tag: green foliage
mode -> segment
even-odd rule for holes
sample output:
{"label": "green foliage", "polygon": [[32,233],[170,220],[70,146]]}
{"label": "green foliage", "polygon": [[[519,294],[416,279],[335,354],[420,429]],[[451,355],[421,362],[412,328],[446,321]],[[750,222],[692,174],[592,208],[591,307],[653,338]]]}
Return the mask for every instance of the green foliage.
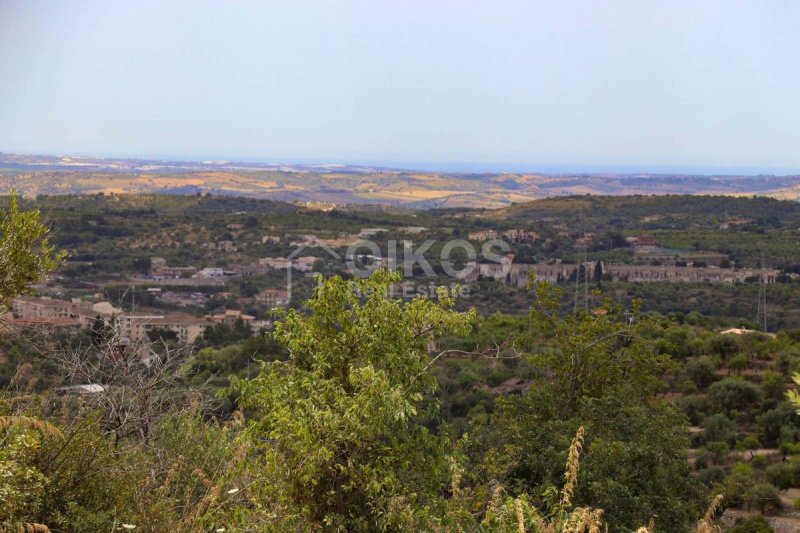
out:
{"label": "green foliage", "polygon": [[753,414],[758,407],[762,397],[761,391],[754,383],[737,378],[726,378],[721,381],[715,383],[709,387],[708,392],[709,405],[714,411],[723,413],[730,417],[735,417],[738,413],[747,416]]}
{"label": "green foliage", "polygon": [[716,464],[724,464],[730,452],[730,447],[727,442],[721,441],[708,441],[705,447],[712,461]]}
{"label": "green foliage", "polygon": [[[798,394],[796,390],[792,389],[792,390],[787,391],[786,395],[789,402],[794,406],[796,410],[800,413],[800,394]],[[794,373],[792,377],[793,380],[796,385],[800,385],[800,373]]]}
{"label": "green foliage", "polygon": [[794,459],[770,465],[765,470],[766,479],[773,485],[777,487],[781,490],[785,490],[800,485],[800,461]]}
{"label": "green foliage", "polygon": [[726,478],[727,473],[724,467],[716,465],[712,465],[697,472],[697,478],[705,485],[709,487],[716,483],[722,482]]}
{"label": "green foliage", "polygon": [[0,500],[3,504],[0,508],[0,526],[13,524],[21,518],[31,514],[42,505],[47,479],[40,471],[31,465],[33,458],[41,446],[40,436],[30,431],[10,431],[4,433],[0,438],[0,478],[2,482],[0,486]]}
{"label": "green foliage", "polygon": [[701,395],[684,395],[678,400],[677,405],[688,418],[690,423],[694,425],[699,425],[703,419],[708,409],[707,399]]}
{"label": "green foliage", "polygon": [[756,450],[762,447],[761,443],[756,436],[751,434],[752,435],[746,435],[740,439],[736,443],[736,449],[740,451],[750,451],[750,458],[753,459],[755,450]]}
{"label": "green foliage", "polygon": [[759,430],[759,440],[767,447],[777,447],[781,442],[788,441],[796,441],[796,436],[800,431],[800,417],[790,402],[785,401],[778,404],[775,408],[765,411],[757,418],[757,422]]}
{"label": "green foliage", "polygon": [[105,475],[109,467],[115,462],[110,441],[96,430],[97,417],[88,416],[79,424],[65,426],[62,431],[52,423],[44,420],[35,396],[0,399],[0,410],[10,414],[0,419],[12,421],[10,425],[0,424],[0,469],[4,474],[0,490],[8,506],[0,506],[0,525],[11,526],[28,523],[42,523],[72,531],[85,530],[101,530],[110,527],[116,498],[123,498],[126,488],[109,483],[113,477]]}
{"label": "green foliage", "polygon": [[85,410],[73,398],[65,397],[50,404],[62,411],[62,420],[42,421],[49,418],[38,396],[10,398],[0,402],[0,409],[23,408],[31,414],[29,425],[16,424],[0,432],[0,472],[4,473],[0,489],[4,505],[0,507],[0,528],[27,523],[45,524],[55,531],[110,531],[119,529],[122,523],[135,525],[138,532],[157,533],[164,531],[193,532],[228,526],[236,519],[235,497],[226,492],[239,484],[232,474],[240,465],[245,449],[235,438],[241,433],[237,418],[225,426],[205,420],[189,411],[172,414],[160,422],[153,432],[152,444],[146,446],[142,441],[128,440],[118,444],[112,435],[100,429],[101,413]]}
{"label": "green foliage", "polygon": [[746,509],[760,512],[764,514],[777,511],[781,508],[781,503],[780,494],[777,488],[771,484],[762,482],[754,484],[746,490],[743,498],[743,502]]}
{"label": "green foliage", "polygon": [[698,388],[702,390],[712,384],[716,378],[716,365],[712,359],[708,357],[701,357],[687,363],[685,369],[687,376],[695,383]]}
{"label": "green foliage", "polygon": [[661,528],[670,531],[684,531],[699,513],[702,496],[698,483],[689,477],[685,454],[687,445],[685,421],[670,405],[657,398],[661,385],[660,376],[672,366],[667,356],[657,354],[644,334],[656,326],[634,308],[629,312],[608,302],[593,312],[563,317],[558,311],[559,292],[546,284],[536,284],[533,320],[538,332],[553,339],[549,347],[526,356],[526,362],[535,372],[537,384],[520,397],[508,396],[497,400],[495,414],[484,428],[476,428],[482,447],[474,453],[481,457],[477,476],[484,479],[507,479],[509,490],[526,491],[536,500],[543,498],[560,474],[558,454],[570,443],[564,438],[580,426],[586,427],[586,458],[582,466],[582,481],[575,493],[576,505],[603,509],[611,531],[630,531],[656,515]]}
{"label": "green foliage", "polygon": [[736,435],[737,427],[735,422],[731,420],[723,413],[717,413],[707,417],[703,421],[704,437],[706,441],[716,441],[725,442],[732,445],[736,439]]}
{"label": "green foliage", "polygon": [[607,300],[593,312],[559,317],[560,290],[538,282],[534,285],[535,299],[532,317],[538,329],[552,336],[555,349],[532,355],[532,365],[550,370],[556,379],[551,380],[554,411],[566,417],[576,412],[583,401],[621,395],[623,391],[634,400],[649,399],[660,388],[660,374],[669,368],[669,360],[666,356],[655,354],[642,333],[651,325],[647,318],[640,315],[637,302],[629,312]]}
{"label": "green foliage", "polygon": [[247,429],[248,440],[259,450],[257,500],[270,502],[273,515],[272,526],[304,528],[310,524],[354,531],[421,527],[430,517],[421,510],[437,506],[437,494],[448,480],[447,441],[430,433],[422,424],[432,413],[421,403],[425,395],[435,391],[436,382],[429,370],[432,361],[428,349],[430,343],[443,334],[467,334],[473,314],[454,312],[452,295],[441,292],[437,301],[417,298],[404,305],[388,296],[388,288],[401,278],[380,270],[366,280],[345,281],[338,277],[324,281],[320,278],[308,305],[310,316],[292,310],[275,328],[275,338],[286,346],[290,360],[266,364],[260,375],[251,381],[234,383],[242,404],[253,417]]}
{"label": "green foliage", "polygon": [[750,487],[755,484],[755,472],[751,465],[744,463],[736,463],[732,468],[729,475],[722,483],[715,487],[714,491],[722,494],[726,505],[731,506],[744,506],[745,496]]}
{"label": "green foliage", "polygon": [[[63,435],[53,426],[36,418],[15,415],[8,404],[0,401],[0,500],[3,504],[0,508],[0,527],[13,527],[20,523],[34,522],[29,517],[35,515],[44,504],[46,491],[49,481],[47,475],[36,464],[35,459],[49,439],[63,440]],[[27,291],[30,285],[39,281],[58,265],[64,255],[49,244],[49,229],[41,222],[38,210],[19,211],[16,196],[12,193],[9,199],[9,208],[0,220],[0,306],[7,306],[16,296]]]}
{"label": "green foliage", "polygon": [[[186,366],[190,378],[180,386],[221,387],[231,375],[241,378],[213,411],[174,413],[143,443],[136,435],[117,444],[97,426],[109,414],[82,410],[75,405],[57,414],[51,397],[40,408],[8,409],[8,416],[58,425],[69,443],[63,446],[52,435],[22,424],[0,428],[0,488],[7,522],[38,521],[63,531],[110,531],[124,521],[141,531],[282,530],[459,530],[544,531],[580,511],[590,521],[602,507],[611,531],[630,531],[654,518],[657,531],[685,531],[698,515],[703,493],[697,481],[725,493],[727,506],[774,510],[774,491],[799,485],[795,456],[800,453],[800,399],[792,391],[786,399],[787,378],[800,368],[800,332],[782,331],[776,335],[719,335],[717,329],[740,325],[758,291],[756,284],[728,285],[603,283],[603,289],[624,299],[644,293],[665,316],[642,314],[634,301],[629,311],[594,294],[597,310],[564,317],[566,295],[538,284],[532,316],[505,314],[529,307],[525,296],[515,288],[480,279],[475,298],[454,308],[453,294],[403,304],[385,296],[385,288],[398,280],[385,272],[368,281],[329,280],[315,288],[307,310],[290,312],[273,335],[254,335],[242,324],[209,329]],[[427,224],[434,231],[465,233],[473,226],[501,229],[508,222],[442,212],[392,215],[338,211],[324,217],[289,205],[207,198],[63,198],[37,201],[64,224],[57,235],[81,256],[62,273],[71,281],[148,269],[150,255],[164,256],[173,265],[253,261],[266,247],[255,246],[263,229],[286,238],[325,227],[323,235],[351,232],[385,219],[394,224]],[[607,235],[621,249],[626,236],[652,230],[660,243],[729,253],[732,262],[754,265],[753,235],[768,230],[771,250],[783,249],[781,228],[758,221],[736,233],[742,241],[702,227],[717,224],[716,216],[703,210],[729,204],[749,213],[760,199],[602,199],[557,199],[543,212],[571,218],[577,201],[597,206],[598,243]],[[20,279],[35,280],[59,258],[30,216],[29,254],[20,253]],[[572,504],[560,507],[564,452],[580,426],[587,431],[580,483],[573,481]],[[207,300],[207,312],[232,305],[264,318],[243,297],[283,280],[267,275],[232,283],[232,296]],[[791,303],[800,295],[798,282],[770,286],[770,304],[785,309],[770,322],[774,328],[799,320]],[[672,212],[659,221],[617,220],[614,211],[644,214],[649,207],[688,202],[692,229]],[[538,226],[547,239],[526,246],[520,255],[532,260],[574,253],[572,239],[554,239]],[[25,339],[1,340],[9,369],[39,350]],[[210,254],[198,242],[234,236],[242,245],[234,258]],[[704,430],[692,432],[698,451],[695,480],[687,464],[685,416]],[[782,226],[797,228],[800,212],[795,204],[769,203],[783,210]],[[100,345],[109,332],[105,325],[67,341]],[[631,250],[605,251],[598,245],[597,256],[635,262]],[[44,364],[34,369],[42,391],[55,377]],[[492,313],[482,317],[454,312],[473,302]],[[436,345],[462,352],[452,360],[429,353]],[[161,244],[160,235],[180,240],[191,232],[198,243]],[[746,377],[717,381],[718,366]],[[751,453],[759,445],[780,450],[785,461],[777,463],[777,452]],[[269,255],[287,254],[288,244],[270,244]],[[298,296],[311,291],[311,278],[302,278]],[[505,342],[496,357],[486,357],[486,348]],[[10,382],[10,371],[0,365],[0,385]],[[244,223],[242,231],[227,231],[230,222]],[[150,240],[142,247],[127,246],[145,236]],[[219,424],[212,416],[234,417],[230,423]],[[125,288],[107,291],[119,301]],[[204,287],[207,295],[226,288]],[[531,224],[524,216],[513,224]]]}
{"label": "green foliage", "polygon": [[193,383],[200,384],[210,381],[221,386],[228,383],[230,376],[246,377],[258,372],[260,363],[265,361],[284,360],[287,356],[285,348],[276,341],[272,334],[266,333],[252,335],[245,340],[230,344],[218,349],[209,347],[199,349],[195,356],[190,360],[188,372]]}
{"label": "green foliage", "polygon": [[0,305],[7,305],[18,295],[27,291],[29,286],[40,281],[59,264],[65,255],[50,244],[50,232],[48,227],[43,224],[38,210],[20,211],[16,197],[13,193],[9,198],[9,208],[4,212],[0,221]]}
{"label": "green foliage", "polygon": [[739,374],[746,369],[749,365],[749,360],[747,356],[743,354],[739,354],[734,356],[729,360],[728,365],[729,369],[735,373]]}
{"label": "green foliage", "polygon": [[[602,510],[582,507],[574,507],[572,501],[577,484],[580,462],[580,455],[583,445],[583,428],[579,428],[569,450],[563,486],[559,491],[555,486],[549,487],[547,497],[549,510],[544,514],[532,503],[528,494],[524,493],[516,497],[507,496],[503,499],[502,488],[499,484],[493,484],[491,498],[487,506],[480,530],[514,533],[529,531],[536,533],[565,532],[587,533],[598,532],[604,527]],[[454,494],[458,496],[458,488],[454,486]]]}
{"label": "green foliage", "polygon": [[249,338],[253,333],[249,325],[239,318],[232,325],[226,324],[218,324],[206,329],[203,336],[203,344],[217,348],[225,346]]}
{"label": "green foliage", "polygon": [[761,516],[757,516],[753,517],[747,518],[737,523],[734,527],[729,530],[730,533],[774,533],[773,529],[766,520]]}
{"label": "green foliage", "polygon": [[718,355],[724,360],[726,360],[740,352],[741,348],[741,342],[737,336],[728,334],[729,335],[718,335],[713,337],[710,342],[710,347],[713,352]]}

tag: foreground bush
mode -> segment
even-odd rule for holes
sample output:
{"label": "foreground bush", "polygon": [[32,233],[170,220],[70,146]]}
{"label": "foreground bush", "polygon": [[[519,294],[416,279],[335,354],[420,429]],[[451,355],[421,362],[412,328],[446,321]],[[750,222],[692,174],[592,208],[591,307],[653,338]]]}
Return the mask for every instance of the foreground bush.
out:
{"label": "foreground bush", "polygon": [[[602,386],[591,382],[572,392],[566,404],[552,403],[555,414],[566,408],[564,420],[532,417],[513,424],[511,409],[489,422],[508,425],[475,447],[468,437],[457,440],[435,429],[437,381],[429,370],[447,352],[429,353],[437,338],[444,334],[461,335],[469,329],[473,314],[453,312],[453,293],[404,303],[388,297],[388,288],[400,278],[383,270],[366,280],[321,279],[308,303],[309,313],[291,312],[276,327],[274,336],[286,349],[289,359],[264,362],[260,374],[252,380],[234,380],[231,389],[240,410],[225,423],[208,418],[199,397],[148,420],[148,431],[120,431],[107,402],[15,396],[3,402],[0,423],[0,492],[11,505],[4,506],[1,527],[12,532],[26,524],[44,531],[95,531],[134,530],[143,532],[252,531],[520,531],[543,533],[588,533],[625,530],[625,523],[643,515],[656,521],[640,532],[690,530],[694,485],[682,480],[687,466],[681,459],[680,421],[666,405],[649,401],[649,389],[636,391],[635,402],[621,401],[632,389],[625,384],[632,374],[607,366],[579,369],[602,379]],[[662,366],[622,331],[607,343],[589,340],[616,323],[611,319],[574,323],[579,336],[599,351],[598,362],[611,355],[637,362],[634,382],[640,389],[656,382],[651,373]],[[539,452],[553,464],[538,477],[522,477],[524,465],[537,465]],[[666,507],[646,497],[653,494],[687,489]],[[537,422],[546,431],[522,448],[519,439]],[[552,359],[555,390],[573,386]],[[515,465],[510,475],[493,477],[494,465]],[[711,510],[695,531],[712,532]],[[122,393],[117,384],[108,398],[141,397]],[[579,461],[585,446],[589,451],[584,469]],[[536,479],[535,491],[527,489],[524,479]],[[588,421],[589,438],[585,442],[582,420]],[[630,471],[615,467],[630,460]],[[528,400],[559,397],[533,395]]]}

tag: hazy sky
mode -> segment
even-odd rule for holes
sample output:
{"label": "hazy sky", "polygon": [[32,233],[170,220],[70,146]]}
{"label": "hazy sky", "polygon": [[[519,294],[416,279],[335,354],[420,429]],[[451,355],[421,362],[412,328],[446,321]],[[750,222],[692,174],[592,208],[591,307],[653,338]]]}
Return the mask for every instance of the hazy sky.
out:
{"label": "hazy sky", "polygon": [[30,153],[246,158],[269,160],[436,161],[525,163],[534,168],[547,165],[719,167],[800,170],[800,1],[613,0],[595,1],[298,1],[76,1],[0,0],[0,150]]}

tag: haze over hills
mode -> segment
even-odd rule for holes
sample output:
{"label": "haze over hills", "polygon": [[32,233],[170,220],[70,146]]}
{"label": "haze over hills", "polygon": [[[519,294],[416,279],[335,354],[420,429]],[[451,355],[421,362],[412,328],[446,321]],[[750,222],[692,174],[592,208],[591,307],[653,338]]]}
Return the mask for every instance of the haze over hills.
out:
{"label": "haze over hills", "polygon": [[41,194],[152,193],[181,194],[203,193],[260,198],[296,202],[320,202],[340,204],[387,204],[418,208],[441,207],[469,207],[496,208],[540,198],[570,195],[631,195],[635,194],[756,195],[787,199],[800,199],[800,176],[761,175],[757,176],[667,174],[581,173],[548,174],[544,173],[465,173],[421,171],[373,166],[336,164],[295,164],[217,161],[186,161],[5,154],[0,153],[0,187],[15,189],[27,197]]}

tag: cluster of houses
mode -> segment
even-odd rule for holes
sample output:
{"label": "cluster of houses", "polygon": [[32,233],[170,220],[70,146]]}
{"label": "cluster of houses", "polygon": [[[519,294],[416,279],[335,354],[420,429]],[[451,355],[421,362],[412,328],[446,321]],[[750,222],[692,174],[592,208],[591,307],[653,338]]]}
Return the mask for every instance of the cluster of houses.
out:
{"label": "cluster of houses", "polygon": [[[271,327],[269,320],[259,320],[238,310],[226,310],[221,313],[200,317],[178,312],[161,314],[155,313],[126,313],[105,301],[93,302],[79,299],[63,300],[46,297],[22,296],[15,299],[10,313],[3,317],[3,323],[11,327],[35,328],[48,331],[61,330],[77,331],[91,329],[98,318],[112,325],[123,340],[136,343],[143,343],[149,341],[149,334],[154,330],[164,330],[174,333],[179,341],[185,343],[192,343],[210,327],[221,324],[233,325],[240,321],[250,326],[254,331]],[[288,306],[290,296],[287,291],[278,289],[265,289],[256,295],[255,301],[269,308]]]}
{"label": "cluster of houses", "polygon": [[532,243],[539,239],[539,235],[536,231],[517,229],[512,229],[502,232],[502,233],[492,229],[468,233],[469,240],[481,242],[494,239],[504,238],[509,241],[516,243]]}
{"label": "cluster of houses", "polygon": [[629,243],[633,245],[635,249],[639,250],[654,249],[658,246],[655,240],[652,236],[646,235],[635,237],[629,237],[626,239]]}
{"label": "cluster of houses", "polygon": [[[390,230],[386,228],[362,228],[356,236],[357,238],[366,239],[377,236],[381,234],[390,232]],[[419,235],[428,231],[428,228],[423,226],[401,226],[392,230],[407,235]]]}
{"label": "cluster of houses", "polygon": [[[129,342],[140,343],[147,342],[155,329],[173,332],[180,342],[192,343],[209,328],[221,324],[233,325],[239,321],[249,325],[255,331],[271,327],[270,321],[262,320],[237,310],[226,310],[220,313],[201,316],[180,312],[145,312],[127,313],[106,301],[90,300],[75,298],[66,300],[42,296],[22,296],[15,299],[9,311],[2,318],[4,325],[14,328],[34,328],[44,331],[78,331],[91,329],[98,318],[113,325],[121,339]],[[200,269],[192,266],[178,267],[169,266],[164,258],[152,257],[150,262],[149,279],[158,281],[166,279],[188,281],[192,279],[216,280],[229,276],[240,275],[244,276],[265,273],[269,270],[293,269],[303,272],[311,272],[318,258],[310,256],[292,258],[264,258],[252,265],[231,265],[225,268],[207,267]],[[208,295],[195,292],[183,293],[161,292],[161,288],[150,288],[145,291],[154,294],[165,302],[178,306],[191,307],[204,304],[208,299]],[[289,305],[291,296],[287,290],[268,288],[262,290],[253,296],[252,302],[267,309],[281,308]]]}
{"label": "cluster of houses", "polygon": [[219,241],[202,243],[201,247],[210,251],[233,252],[237,251],[237,248],[233,242],[229,240],[221,240]]}
{"label": "cluster of houses", "polygon": [[205,267],[201,269],[192,266],[184,267],[174,267],[168,266],[166,260],[160,257],[152,257],[149,273],[149,278],[156,281],[168,279],[190,278],[199,279],[217,279],[235,276],[251,276],[265,274],[270,270],[293,269],[304,273],[311,272],[318,259],[312,255],[292,258],[276,257],[263,258],[252,264],[230,264],[227,268],[213,267]]}
{"label": "cluster of houses", "polygon": [[150,276],[154,279],[163,279],[193,277],[197,272],[197,268],[192,266],[184,267],[176,267],[168,266],[166,259],[159,257],[152,257],[150,263]]}

